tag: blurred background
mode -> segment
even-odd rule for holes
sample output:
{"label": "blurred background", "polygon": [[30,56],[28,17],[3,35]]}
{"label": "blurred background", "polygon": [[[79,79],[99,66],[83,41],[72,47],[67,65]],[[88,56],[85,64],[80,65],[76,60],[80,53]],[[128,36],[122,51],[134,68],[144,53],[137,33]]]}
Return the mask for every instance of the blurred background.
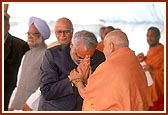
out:
{"label": "blurred background", "polygon": [[34,16],[41,18],[47,21],[51,30],[51,35],[49,39],[45,41],[47,45],[57,40],[54,33],[54,28],[55,22],[58,18],[65,17],[69,18],[72,22],[74,26],[74,32],[85,29],[90,31],[94,33],[97,37],[98,41],[100,41],[99,31],[100,27],[105,26],[112,26],[119,29],[123,30],[127,34],[130,44],[130,48],[135,51],[136,54],[142,52],[146,55],[148,49],[148,45],[146,41],[146,35],[147,29],[151,26],[155,26],[159,28],[161,32],[161,38],[160,42],[165,45],[166,45],[166,6],[166,2],[119,2],[121,3],[113,2],[12,2],[4,3],[1,4],[9,4],[8,9],[8,13],[10,16],[10,21],[11,27],[9,32],[13,35],[22,39],[26,41],[27,39],[25,34],[28,30],[28,23],[29,17]]}

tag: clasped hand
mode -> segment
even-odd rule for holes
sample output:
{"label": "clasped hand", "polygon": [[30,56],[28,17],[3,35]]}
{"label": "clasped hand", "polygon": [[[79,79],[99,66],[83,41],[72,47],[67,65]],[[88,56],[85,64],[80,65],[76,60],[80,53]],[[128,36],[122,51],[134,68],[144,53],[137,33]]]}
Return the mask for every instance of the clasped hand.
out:
{"label": "clasped hand", "polygon": [[91,73],[90,60],[90,56],[86,56],[80,63],[77,68],[72,70],[70,73],[70,74],[69,78],[72,83],[75,84],[76,87],[79,82],[84,82],[82,83],[87,84],[87,80],[89,76]]}

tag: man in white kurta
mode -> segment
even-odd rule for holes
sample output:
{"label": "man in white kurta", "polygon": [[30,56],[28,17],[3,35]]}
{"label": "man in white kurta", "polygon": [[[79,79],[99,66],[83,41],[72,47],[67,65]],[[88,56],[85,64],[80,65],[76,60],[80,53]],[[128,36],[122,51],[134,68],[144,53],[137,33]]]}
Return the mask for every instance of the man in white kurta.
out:
{"label": "man in white kurta", "polygon": [[39,18],[35,17],[31,17],[29,21],[29,29],[27,33],[28,37],[28,42],[30,49],[24,56],[24,57],[22,60],[21,67],[20,65],[18,77],[17,86],[13,92],[12,96],[11,97],[9,106],[9,110],[37,110],[40,93],[38,89],[40,84],[40,67],[42,60],[44,54],[46,50],[46,44],[45,46],[44,40],[48,39],[50,35],[50,30],[46,22],[43,20]]}

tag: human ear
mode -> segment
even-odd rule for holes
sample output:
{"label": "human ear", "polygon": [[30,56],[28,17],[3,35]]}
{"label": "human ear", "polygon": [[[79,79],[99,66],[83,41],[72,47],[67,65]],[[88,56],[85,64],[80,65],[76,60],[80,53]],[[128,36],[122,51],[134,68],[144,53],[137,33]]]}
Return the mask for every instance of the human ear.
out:
{"label": "human ear", "polygon": [[110,53],[114,51],[114,44],[115,43],[111,42],[109,44],[109,51]]}
{"label": "human ear", "polygon": [[70,50],[73,46],[72,42],[71,41],[70,44]]}

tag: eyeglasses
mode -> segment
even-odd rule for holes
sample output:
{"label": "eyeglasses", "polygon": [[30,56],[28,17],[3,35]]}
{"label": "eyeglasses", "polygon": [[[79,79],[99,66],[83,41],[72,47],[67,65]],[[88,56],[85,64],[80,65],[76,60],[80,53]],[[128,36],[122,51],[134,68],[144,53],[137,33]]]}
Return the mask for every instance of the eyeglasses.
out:
{"label": "eyeglasses", "polygon": [[72,32],[72,30],[59,30],[54,32],[57,34],[63,34],[61,33],[65,34],[68,34]]}
{"label": "eyeglasses", "polygon": [[41,33],[35,32],[26,32],[28,33],[24,33],[28,36],[32,36],[39,35]]}

